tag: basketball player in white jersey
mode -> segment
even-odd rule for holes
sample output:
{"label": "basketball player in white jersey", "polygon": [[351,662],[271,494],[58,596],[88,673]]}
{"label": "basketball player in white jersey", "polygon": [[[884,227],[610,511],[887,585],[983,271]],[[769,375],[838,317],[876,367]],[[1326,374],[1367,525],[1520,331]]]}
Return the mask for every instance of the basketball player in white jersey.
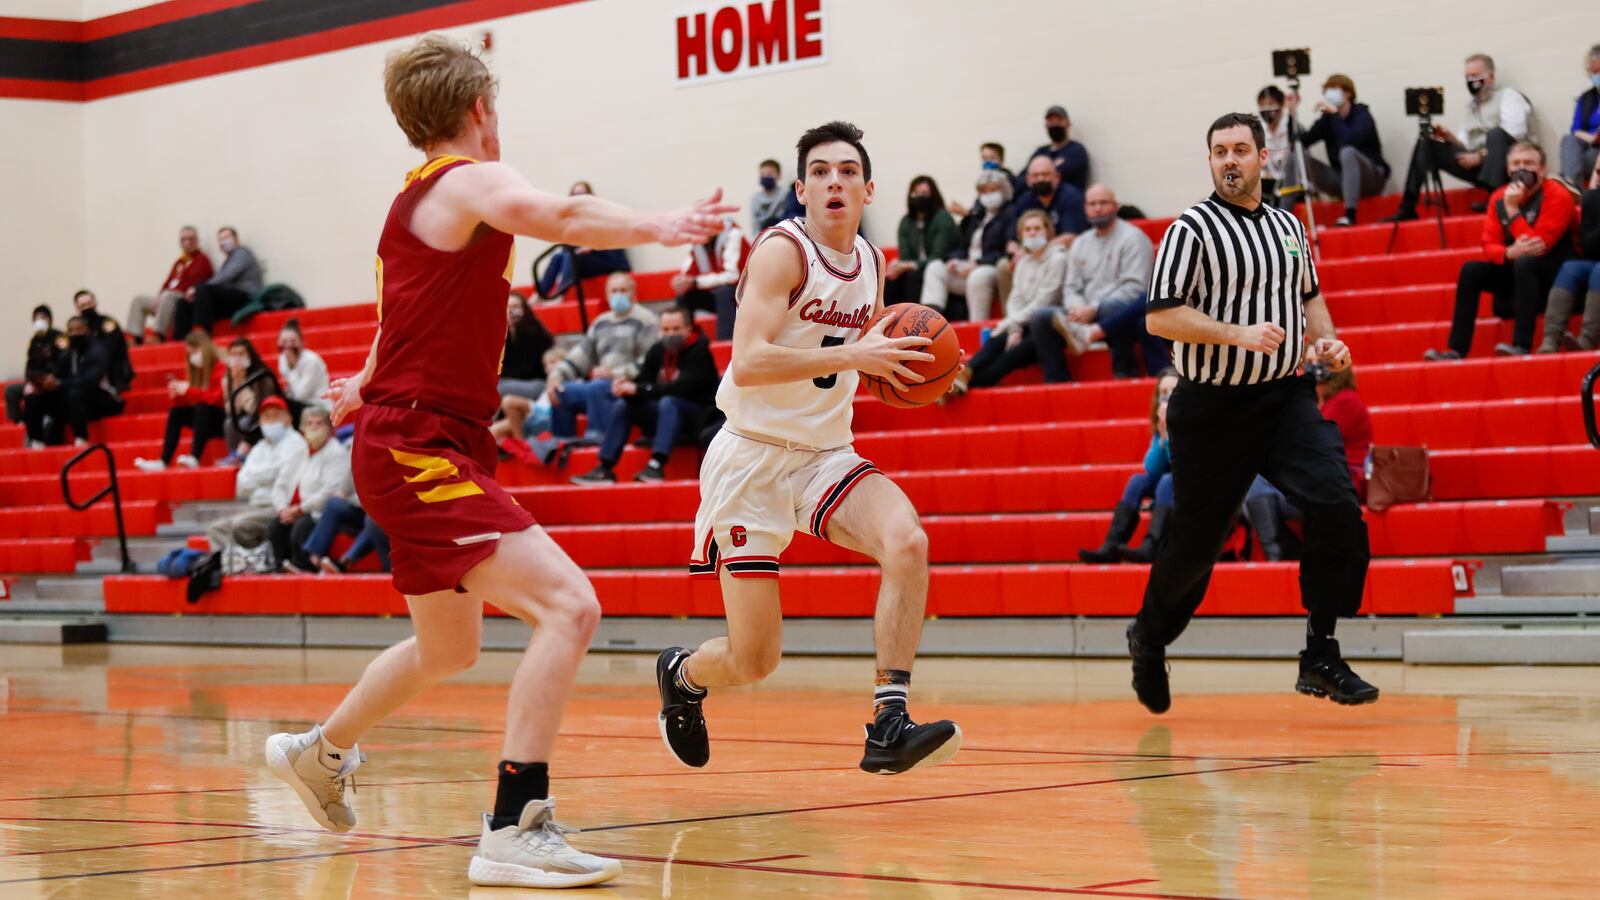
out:
{"label": "basketball player in white jersey", "polygon": [[858,127],[834,121],[805,133],[798,143],[797,193],[807,215],[780,223],[759,237],[740,282],[732,361],[716,398],[728,420],[704,458],[690,574],[720,578],[729,635],[709,640],[692,653],[676,646],[663,652],[657,663],[662,738],[678,760],[694,768],[707,764],[710,744],[701,705],[708,689],[757,682],[775,670],[781,654],[780,555],[798,529],[868,555],[883,568],[875,618],[877,670],[873,723],[867,726],[863,770],[886,775],[944,762],[960,748],[961,730],[951,721],[915,724],[906,712],[911,670],[920,637],[928,586],[927,539],[905,493],[852,449],[852,407],[860,371],[887,378],[898,386],[923,380],[904,365],[911,360],[931,361],[925,337],[885,337],[882,323],[863,331],[882,305],[883,254],[857,234],[863,211],[873,196],[871,165]]}

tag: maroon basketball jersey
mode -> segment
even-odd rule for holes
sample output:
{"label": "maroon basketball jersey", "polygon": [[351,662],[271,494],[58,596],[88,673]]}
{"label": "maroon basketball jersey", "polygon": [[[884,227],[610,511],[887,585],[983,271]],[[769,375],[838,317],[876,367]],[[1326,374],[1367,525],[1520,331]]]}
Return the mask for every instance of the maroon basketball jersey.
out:
{"label": "maroon basketball jersey", "polygon": [[506,306],[514,257],[513,237],[480,223],[469,244],[461,251],[447,252],[428,247],[409,228],[414,208],[446,171],[476,161],[462,157],[446,156],[433,159],[408,174],[405,186],[392,205],[380,238],[377,256],[378,316],[381,326],[374,373],[361,392],[366,403],[431,411],[489,425],[500,404],[497,384],[507,329]]}

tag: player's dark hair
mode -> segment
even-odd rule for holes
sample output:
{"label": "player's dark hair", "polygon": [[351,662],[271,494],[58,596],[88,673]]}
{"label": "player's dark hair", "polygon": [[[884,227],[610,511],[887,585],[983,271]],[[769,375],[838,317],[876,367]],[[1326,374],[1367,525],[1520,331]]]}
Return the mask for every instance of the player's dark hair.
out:
{"label": "player's dark hair", "polygon": [[872,173],[870,159],[862,142],[863,132],[851,123],[840,121],[833,121],[809,130],[802,135],[797,144],[798,158],[797,179],[803,181],[806,177],[809,152],[816,147],[827,143],[840,142],[847,143],[856,149],[861,158],[864,181],[871,181]]}
{"label": "player's dark hair", "polygon": [[1257,115],[1246,113],[1229,113],[1220,117],[1213,122],[1207,132],[1206,139],[1206,147],[1209,152],[1212,142],[1212,138],[1215,132],[1241,126],[1247,127],[1251,132],[1257,151],[1265,146],[1265,130],[1261,120]]}
{"label": "player's dark hair", "polygon": [[1282,105],[1285,99],[1285,95],[1283,91],[1275,85],[1269,84],[1261,89],[1258,93],[1257,98],[1258,102],[1265,100],[1271,100]]}

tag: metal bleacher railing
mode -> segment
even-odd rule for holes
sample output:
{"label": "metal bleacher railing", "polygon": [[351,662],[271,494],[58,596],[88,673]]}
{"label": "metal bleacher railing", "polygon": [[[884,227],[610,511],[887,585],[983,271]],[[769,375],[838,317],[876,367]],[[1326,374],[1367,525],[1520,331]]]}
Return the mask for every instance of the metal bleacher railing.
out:
{"label": "metal bleacher railing", "polygon": [[575,259],[576,248],[569,245],[557,244],[546,249],[534,262],[532,267],[535,279],[534,288],[540,299],[548,301],[558,298],[570,287],[576,291],[580,324],[580,334],[587,334],[589,326],[588,309],[584,293],[583,280],[580,276],[575,261],[570,264],[570,285],[552,284],[548,293],[540,287],[543,280],[542,268],[547,268],[555,255],[562,252],[568,253],[570,259]]}
{"label": "metal bleacher railing", "polygon": [[1591,368],[1582,381],[1580,394],[1586,433],[1590,442],[1596,449],[1600,449],[1600,429],[1597,430],[1594,392],[1597,379],[1600,379],[1600,363]]}
{"label": "metal bleacher railing", "polygon": [[[133,574],[137,568],[129,554],[114,453],[103,442],[89,446],[66,462],[61,469],[60,477],[64,500],[69,507],[80,512],[87,510],[109,495],[113,502],[121,561],[121,571],[126,574]],[[97,452],[105,455],[109,480],[107,485],[85,501],[80,503],[73,498],[68,474],[79,464]]]}

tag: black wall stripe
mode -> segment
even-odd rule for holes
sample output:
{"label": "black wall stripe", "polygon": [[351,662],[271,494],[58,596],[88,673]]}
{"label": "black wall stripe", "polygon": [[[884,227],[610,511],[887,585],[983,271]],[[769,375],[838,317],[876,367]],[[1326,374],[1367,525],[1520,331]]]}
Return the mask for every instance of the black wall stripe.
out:
{"label": "black wall stripe", "polygon": [[0,77],[69,82],[86,82],[211,55],[450,5],[457,0],[346,0],[332,3],[325,0],[263,0],[88,42],[50,41],[0,38]]}

